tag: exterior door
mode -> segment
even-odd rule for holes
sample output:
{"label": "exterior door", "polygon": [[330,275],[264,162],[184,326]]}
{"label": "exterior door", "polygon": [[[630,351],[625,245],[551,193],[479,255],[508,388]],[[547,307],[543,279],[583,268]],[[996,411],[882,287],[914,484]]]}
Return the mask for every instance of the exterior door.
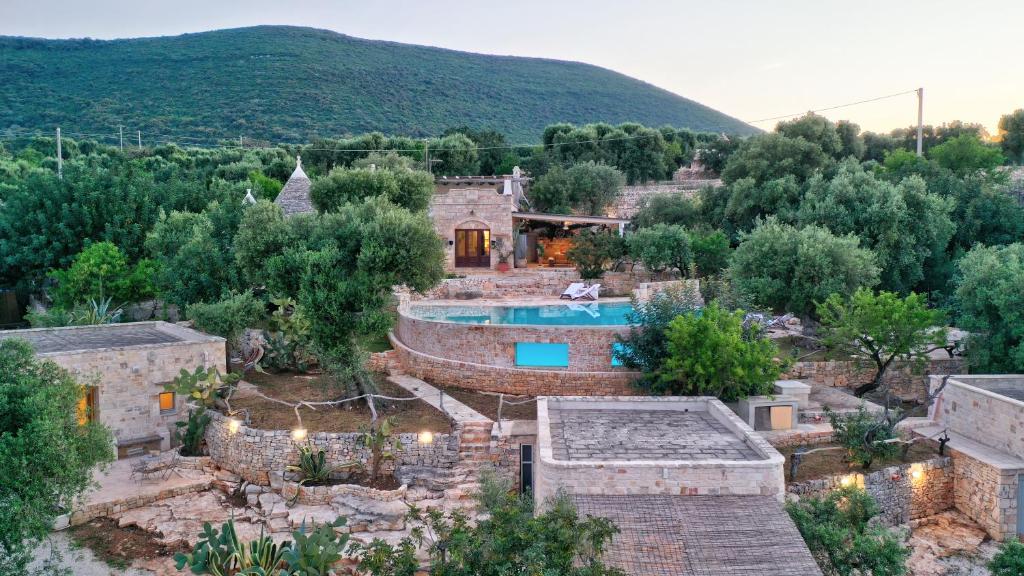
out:
{"label": "exterior door", "polygon": [[455,234],[455,267],[490,267],[490,233],[488,229],[456,229]]}

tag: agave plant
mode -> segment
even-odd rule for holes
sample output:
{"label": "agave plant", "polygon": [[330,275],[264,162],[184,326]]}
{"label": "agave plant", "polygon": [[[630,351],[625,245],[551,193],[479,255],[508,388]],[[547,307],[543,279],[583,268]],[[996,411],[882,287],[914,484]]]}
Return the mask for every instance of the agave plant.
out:
{"label": "agave plant", "polygon": [[355,461],[336,466],[328,465],[326,461],[326,453],[323,449],[316,446],[310,441],[304,446],[299,446],[299,463],[295,465],[287,465],[286,471],[297,474],[299,478],[298,485],[296,492],[290,503],[297,501],[302,486],[308,484],[318,484],[327,482],[334,473],[345,469],[360,466]]}
{"label": "agave plant", "polygon": [[291,542],[285,542],[280,545],[276,544],[269,535],[264,535],[262,528],[259,538],[245,544],[239,540],[232,518],[224,524],[219,532],[208,523],[204,523],[200,537],[191,554],[179,553],[175,555],[176,568],[180,571],[187,565],[193,574],[208,574],[214,576],[252,575],[267,576],[277,573],[284,563],[284,553],[291,547]]}
{"label": "agave plant", "polygon": [[101,300],[90,299],[87,306],[79,308],[72,312],[73,318],[74,325],[88,325],[111,324],[120,322],[123,314],[123,308],[119,306],[112,306],[112,298],[109,297]]}

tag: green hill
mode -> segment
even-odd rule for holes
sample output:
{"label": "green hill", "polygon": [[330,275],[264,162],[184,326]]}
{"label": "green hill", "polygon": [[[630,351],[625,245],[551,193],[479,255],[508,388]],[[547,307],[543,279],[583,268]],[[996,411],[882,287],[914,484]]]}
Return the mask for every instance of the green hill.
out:
{"label": "green hill", "polygon": [[120,124],[130,136],[140,129],[147,142],[166,137],[201,144],[238,136],[275,141],[307,141],[314,136],[336,136],[373,131],[414,136],[436,135],[449,127],[461,125],[500,130],[514,143],[538,141],[544,125],[562,121],[571,123],[636,121],[651,126],[670,125],[705,131],[748,134],[757,129],[708,107],[624,75],[592,65],[557,60],[485,55],[350,37],[325,30],[280,26],[261,26],[164,37],[103,41],[86,39],[64,40],[0,37],[0,135],[25,130],[50,130],[59,125],[69,134],[116,134]]}

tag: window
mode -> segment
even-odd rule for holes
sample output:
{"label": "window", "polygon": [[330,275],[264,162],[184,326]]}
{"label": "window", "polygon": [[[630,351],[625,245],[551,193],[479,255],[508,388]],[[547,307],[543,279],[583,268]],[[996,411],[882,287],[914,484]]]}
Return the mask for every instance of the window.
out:
{"label": "window", "polygon": [[171,414],[176,412],[176,396],[174,392],[161,392],[159,395],[159,408],[161,414]]}
{"label": "window", "polygon": [[515,366],[546,367],[569,367],[569,343],[548,343],[516,342],[515,347]]}
{"label": "window", "polygon": [[533,446],[529,444],[520,444],[520,493],[532,492],[533,486]]}
{"label": "window", "polygon": [[84,425],[90,422],[95,422],[97,418],[98,400],[98,389],[94,386],[84,386],[82,395],[79,399],[77,410],[78,425]]}

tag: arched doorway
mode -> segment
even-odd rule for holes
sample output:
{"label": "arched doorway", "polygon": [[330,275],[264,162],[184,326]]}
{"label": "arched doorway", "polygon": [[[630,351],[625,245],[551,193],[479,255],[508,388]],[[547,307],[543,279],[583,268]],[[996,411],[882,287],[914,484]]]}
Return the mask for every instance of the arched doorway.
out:
{"label": "arched doorway", "polygon": [[461,228],[455,230],[455,267],[490,267],[491,262],[490,253],[490,230],[485,228]]}

